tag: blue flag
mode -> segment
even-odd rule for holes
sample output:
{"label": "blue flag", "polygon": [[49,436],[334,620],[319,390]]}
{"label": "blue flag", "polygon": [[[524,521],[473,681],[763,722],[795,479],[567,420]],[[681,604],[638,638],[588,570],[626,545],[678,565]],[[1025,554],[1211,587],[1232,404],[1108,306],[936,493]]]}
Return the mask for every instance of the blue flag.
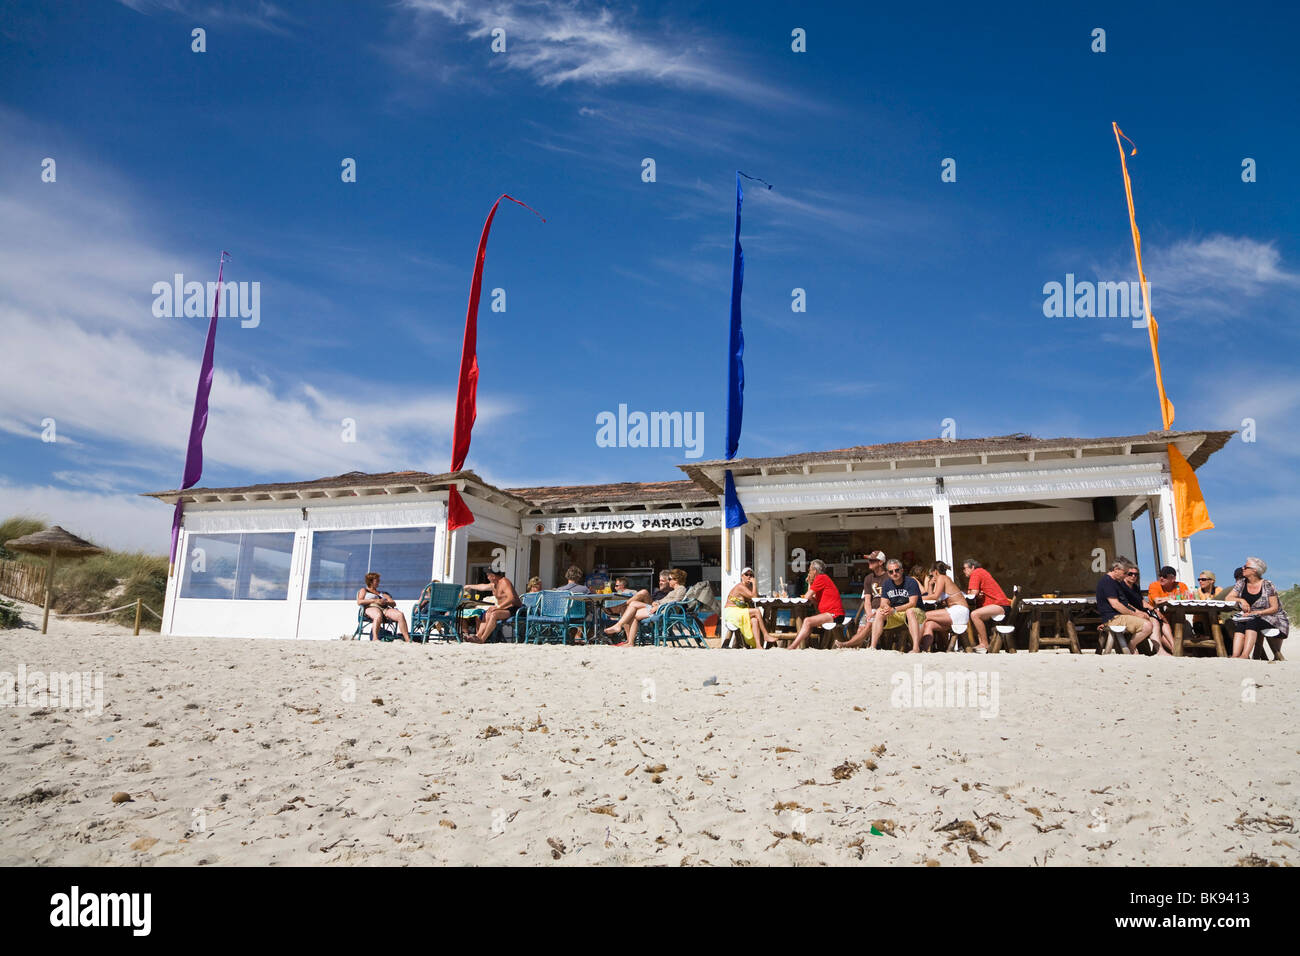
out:
{"label": "blue flag", "polygon": [[[743,365],[744,339],[742,325],[741,306],[744,272],[744,256],[740,238],[743,191],[741,177],[763,183],[770,190],[771,185],[737,170],[736,211],[729,333],[726,459],[733,459],[737,453],[740,437],[743,413],[744,369]],[[736,494],[732,473],[729,469],[726,473],[724,494],[726,527],[733,528],[747,523],[747,518]]]}

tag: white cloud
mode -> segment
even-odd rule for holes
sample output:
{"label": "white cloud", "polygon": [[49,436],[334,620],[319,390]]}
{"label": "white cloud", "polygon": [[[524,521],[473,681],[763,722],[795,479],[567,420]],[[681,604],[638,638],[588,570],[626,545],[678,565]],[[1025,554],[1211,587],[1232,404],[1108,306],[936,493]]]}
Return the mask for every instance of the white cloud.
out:
{"label": "white cloud", "polygon": [[[166,220],[115,173],[82,163],[76,143],[62,144],[58,182],[44,185],[37,176],[0,175],[0,353],[10,361],[0,379],[0,431],[39,443],[42,419],[55,419],[58,441],[47,448],[59,481],[95,489],[160,490],[152,475],[175,475],[164,484],[178,482],[188,438],[205,323],[155,319],[150,312],[152,283],[170,276],[196,257],[171,247],[158,222]],[[432,388],[388,385],[365,361],[355,361],[352,373],[305,374],[273,331],[244,329],[232,318],[219,326],[210,420],[204,443],[206,476],[222,467],[258,480],[267,476],[312,478],[351,470],[444,469],[448,462],[455,382]],[[48,138],[36,125],[0,107],[0,140],[29,141]],[[488,422],[508,411],[502,403],[480,402],[479,422]],[[343,441],[345,417],[356,421],[356,442]],[[12,154],[0,160],[0,174],[14,173]],[[284,286],[269,269],[260,281]],[[269,375],[240,372],[248,368],[271,368]],[[341,340],[336,347],[342,355],[354,347]],[[324,338],[314,346],[318,352],[328,347]]]}
{"label": "white cloud", "polygon": [[1273,242],[1217,234],[1200,239],[1186,239],[1165,247],[1155,247],[1149,252],[1146,266],[1158,319],[1165,307],[1160,304],[1166,302],[1178,311],[1180,318],[1219,317],[1241,314],[1252,306],[1242,299],[1256,299],[1268,293],[1300,286],[1300,275],[1283,269],[1281,255]]}
{"label": "white cloud", "polygon": [[286,12],[275,5],[261,0],[255,3],[243,2],[196,2],[192,0],[117,0],[123,5],[138,13],[149,15],[160,13],[171,14],[194,22],[196,26],[204,27],[211,23],[249,26],[268,32],[287,35],[286,24],[293,22]]}
{"label": "white cloud", "polygon": [[605,85],[628,81],[658,83],[693,89],[705,89],[748,99],[785,99],[785,95],[750,77],[716,51],[706,49],[698,40],[682,36],[653,36],[632,26],[627,16],[617,17],[612,9],[579,2],[553,2],[549,0],[501,0],[492,4],[457,0],[402,0],[402,6],[419,17],[436,15],[465,30],[469,38],[483,40],[486,52],[494,28],[506,30],[506,52],[495,59],[506,68],[524,71],[544,88],[575,84]]}
{"label": "white cloud", "polygon": [[103,547],[121,550],[166,554],[169,543],[172,509],[163,503],[129,494],[108,494],[43,485],[16,485],[0,477],[0,501],[4,502],[2,518],[17,515],[32,516],[60,526]]}

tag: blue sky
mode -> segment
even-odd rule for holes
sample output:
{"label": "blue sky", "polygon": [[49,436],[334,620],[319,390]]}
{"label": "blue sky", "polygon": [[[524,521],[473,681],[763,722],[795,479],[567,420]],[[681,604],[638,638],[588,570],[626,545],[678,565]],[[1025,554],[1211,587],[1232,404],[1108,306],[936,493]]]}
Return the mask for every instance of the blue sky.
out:
{"label": "blue sky", "polygon": [[[734,170],[774,182],[774,191],[748,189],[745,207],[747,386],[742,456],[932,437],[953,417],[959,438],[1024,431],[1043,437],[1130,434],[1160,427],[1146,335],[1126,318],[1046,318],[1044,283],[1136,279],[1112,119],[1139,145],[1130,166],[1177,428],[1256,428],[1253,443],[1236,438],[1199,473],[1217,529],[1194,538],[1196,559],[1226,577],[1247,553],[1263,556],[1280,586],[1300,578],[1294,486],[1300,391],[1295,371],[1300,263],[1294,37],[1300,14],[1290,7],[1098,4],[990,9],[698,3],[603,7],[579,2],[224,3],[169,0],[16,3],[0,11],[0,254],[0,513],[37,512],[115,545],[164,551],[169,510],[135,494],[178,484],[206,320],[153,316],[154,282],[214,279],[218,250],[233,252],[226,280],[261,283],[259,325],[222,320],[203,484],[230,484],[404,468],[444,470],[473,249],[487,209],[502,190],[530,203],[549,221],[503,206],[488,249],[480,332],[480,417],[467,465],[504,486],[679,478],[683,449],[598,448],[595,416],[618,408],[704,412],[706,458],[722,457]],[[791,289],[806,289],[807,313],[791,312]],[[491,289],[506,289],[506,312],[489,311]],[[340,181],[343,158],[357,160],[357,183]],[[206,30],[206,53],[191,51],[193,27]],[[357,442],[342,442],[342,419],[357,421]],[[495,26],[506,29],[506,52],[490,51]],[[943,159],[956,160],[957,182],[941,182]],[[45,418],[55,419],[58,441],[40,441]],[[805,29],[807,52],[791,51],[793,29]],[[1257,182],[1241,181],[1245,157],[1256,160]],[[44,158],[56,160],[56,182],[41,182]],[[656,182],[641,181],[645,157],[656,160]],[[1106,30],[1106,52],[1091,52],[1096,27]]]}

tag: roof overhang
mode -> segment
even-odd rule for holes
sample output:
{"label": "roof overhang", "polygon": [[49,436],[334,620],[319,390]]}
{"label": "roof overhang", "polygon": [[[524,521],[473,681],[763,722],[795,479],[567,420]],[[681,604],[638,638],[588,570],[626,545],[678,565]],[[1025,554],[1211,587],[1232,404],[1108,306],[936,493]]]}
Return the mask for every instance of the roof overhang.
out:
{"label": "roof overhang", "polygon": [[843,477],[903,479],[960,473],[994,473],[1038,467],[1053,468],[1103,459],[1149,459],[1166,453],[1167,444],[1174,444],[1195,469],[1226,444],[1234,431],[1180,431],[1093,439],[1079,438],[1039,439],[1019,435],[1005,440],[978,439],[901,443],[777,457],[711,461],[679,466],[693,481],[715,494],[722,495],[725,472],[730,469],[737,484],[751,485],[773,477],[785,477],[792,486]]}

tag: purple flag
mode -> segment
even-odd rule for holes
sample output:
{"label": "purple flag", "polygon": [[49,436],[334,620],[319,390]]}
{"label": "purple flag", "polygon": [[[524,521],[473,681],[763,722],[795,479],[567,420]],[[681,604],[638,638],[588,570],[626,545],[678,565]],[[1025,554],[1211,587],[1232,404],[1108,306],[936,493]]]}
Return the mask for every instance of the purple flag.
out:
{"label": "purple flag", "polygon": [[[214,308],[208,329],[198,382],[181,488],[186,489],[195,485],[202,476],[203,456],[202,443],[208,420],[209,399],[214,373],[214,353],[224,264],[230,253],[223,251],[220,258],[219,273],[214,300]],[[182,500],[179,496],[174,511],[169,559],[169,577],[172,572],[175,560],[183,508]]]}

